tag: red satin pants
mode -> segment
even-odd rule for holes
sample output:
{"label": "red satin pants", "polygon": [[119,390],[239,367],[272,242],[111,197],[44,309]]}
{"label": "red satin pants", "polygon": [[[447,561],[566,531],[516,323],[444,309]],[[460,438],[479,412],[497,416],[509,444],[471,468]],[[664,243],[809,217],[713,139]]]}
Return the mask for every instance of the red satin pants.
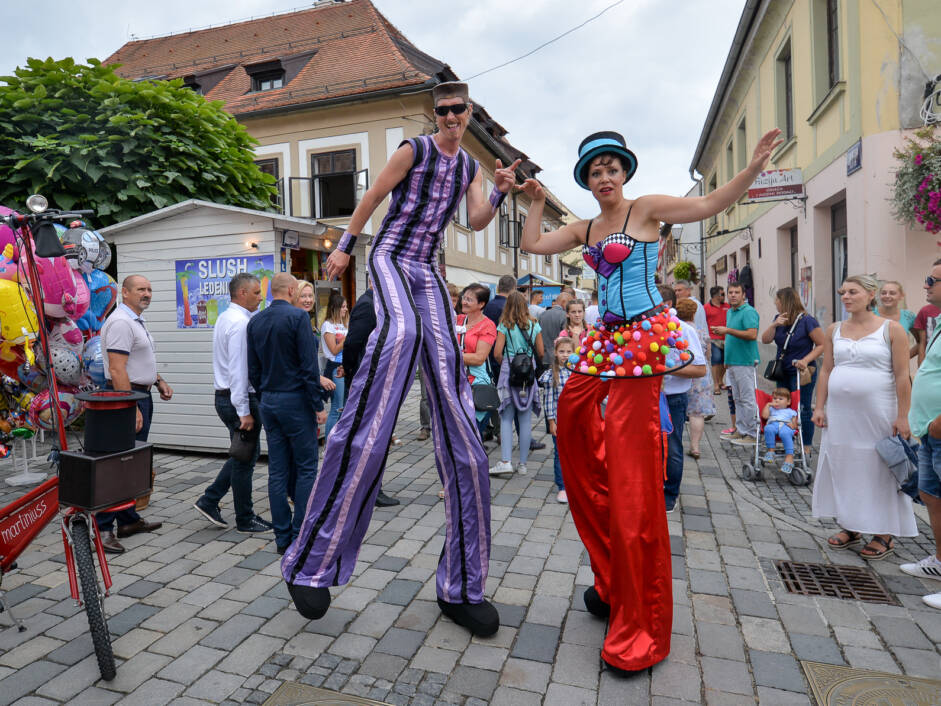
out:
{"label": "red satin pants", "polygon": [[[660,377],[605,381],[593,377],[573,373],[562,390],[558,407],[558,448],[566,491],[576,528],[589,553],[597,593],[611,608],[608,630],[602,652],[604,661],[623,670],[641,670],[662,661],[669,654],[672,625],[671,553],[663,490],[665,455],[659,412]],[[604,420],[601,416],[601,402],[608,397]]]}

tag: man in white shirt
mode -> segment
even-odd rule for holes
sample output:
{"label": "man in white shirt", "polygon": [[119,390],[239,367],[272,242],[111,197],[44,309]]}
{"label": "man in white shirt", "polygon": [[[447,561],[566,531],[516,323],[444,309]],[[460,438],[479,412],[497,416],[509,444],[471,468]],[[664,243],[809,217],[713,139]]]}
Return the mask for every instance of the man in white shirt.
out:
{"label": "man in white shirt", "polygon": [[213,331],[213,364],[216,412],[229,431],[230,437],[236,434],[250,436],[254,443],[254,450],[250,462],[229,457],[214,481],[194,504],[194,508],[214,525],[225,528],[229,526],[220,513],[219,503],[231,487],[238,532],[249,534],[271,531],[271,525],[254,514],[252,499],[252,475],[259,453],[260,420],[257,397],[248,380],[247,347],[246,333],[249,320],[256,311],[261,300],[261,287],[259,279],[253,274],[241,273],[234,276],[229,284],[230,304],[218,318]]}
{"label": "man in white shirt", "polygon": [[[147,442],[153,413],[152,387],[156,386],[161,398],[166,401],[171,399],[174,390],[157,372],[154,343],[142,314],[152,301],[152,285],[144,276],[133,274],[126,277],[122,283],[122,301],[109,316],[101,330],[101,343],[107,387],[117,390],[132,390],[145,393],[146,397],[137,402],[135,440]],[[104,552],[120,554],[126,551],[117,538],[125,538],[141,532],[153,532],[163,525],[159,522],[146,522],[133,508],[116,512],[96,512],[96,524],[101,535]],[[115,520],[117,524],[116,537],[114,529]]]}
{"label": "man in white shirt", "polygon": [[597,291],[592,291],[591,295],[590,304],[585,311],[585,323],[586,327],[596,325],[600,316],[598,304],[598,295]]}
{"label": "man in white shirt", "polygon": [[[681,321],[684,336],[689,345],[688,350],[692,355],[692,362],[674,374],[664,376],[663,390],[670,413],[673,429],[668,438],[667,477],[664,484],[664,493],[667,512],[671,512],[675,507],[683,474],[683,443],[682,439],[686,420],[688,403],[688,394],[692,384],[692,379],[704,377],[706,373],[706,360],[694,325]],[[676,294],[671,287],[664,285],[657,285],[663,299],[670,307],[676,306]]]}
{"label": "man in white shirt", "polygon": [[694,295],[691,282],[684,280],[674,282],[673,286],[677,302],[681,299],[688,298],[695,302],[697,306],[696,313],[694,319],[694,325],[696,329],[705,332],[708,336],[708,325],[705,310],[703,305]]}
{"label": "man in white shirt", "polygon": [[529,311],[530,315],[534,320],[538,320],[540,315],[545,311],[545,308],[541,306],[544,294],[542,290],[532,289],[530,296],[530,300]]}

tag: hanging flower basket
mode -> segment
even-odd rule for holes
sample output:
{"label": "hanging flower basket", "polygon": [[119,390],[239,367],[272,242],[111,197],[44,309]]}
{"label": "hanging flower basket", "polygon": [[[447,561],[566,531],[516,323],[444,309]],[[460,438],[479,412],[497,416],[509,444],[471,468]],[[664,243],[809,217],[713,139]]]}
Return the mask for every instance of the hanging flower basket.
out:
{"label": "hanging flower basket", "polygon": [[920,226],[933,234],[941,233],[941,135],[936,128],[925,128],[916,132],[914,138],[906,138],[903,148],[895,151],[895,157],[900,162],[896,174],[895,189],[893,197],[893,215],[900,221],[911,227]]}
{"label": "hanging flower basket", "polygon": [[686,280],[692,283],[697,283],[699,279],[698,273],[696,267],[692,262],[686,261],[681,261],[675,264],[673,273],[675,280]]}

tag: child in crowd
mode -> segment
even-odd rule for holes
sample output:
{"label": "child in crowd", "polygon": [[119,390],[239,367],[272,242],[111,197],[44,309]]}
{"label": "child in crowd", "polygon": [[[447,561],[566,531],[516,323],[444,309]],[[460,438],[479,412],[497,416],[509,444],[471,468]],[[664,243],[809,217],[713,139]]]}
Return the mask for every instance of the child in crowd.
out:
{"label": "child in crowd", "polygon": [[793,468],[794,456],[794,437],[798,424],[798,413],[790,407],[791,401],[791,394],[786,388],[780,387],[773,390],[771,402],[767,403],[762,411],[762,418],[767,420],[764,432],[767,450],[764,460],[768,462],[775,462],[774,450],[778,437],[782,441],[785,451],[785,461],[781,468],[783,473],[790,473]]}
{"label": "child in crowd", "polygon": [[558,400],[565,383],[572,372],[565,366],[565,362],[574,352],[574,343],[571,337],[563,333],[554,342],[554,355],[552,367],[544,372],[539,381],[545,389],[545,416],[549,432],[553,439],[554,449],[554,460],[555,482],[559,489],[556,498],[559,503],[567,503],[568,499],[564,486],[557,444],[557,427],[556,416]]}

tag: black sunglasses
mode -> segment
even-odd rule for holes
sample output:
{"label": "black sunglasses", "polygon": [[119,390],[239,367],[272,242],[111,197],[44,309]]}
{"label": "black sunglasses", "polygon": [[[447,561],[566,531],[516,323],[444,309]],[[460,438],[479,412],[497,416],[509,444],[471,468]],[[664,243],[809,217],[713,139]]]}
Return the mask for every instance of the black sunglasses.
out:
{"label": "black sunglasses", "polygon": [[932,276],[927,276],[925,280],[925,285],[929,288],[933,287],[937,282],[941,281],[941,278],[936,278]]}
{"label": "black sunglasses", "polygon": [[463,114],[468,108],[467,103],[458,103],[460,104],[436,106],[434,110],[437,116],[445,117],[450,112],[456,115]]}

